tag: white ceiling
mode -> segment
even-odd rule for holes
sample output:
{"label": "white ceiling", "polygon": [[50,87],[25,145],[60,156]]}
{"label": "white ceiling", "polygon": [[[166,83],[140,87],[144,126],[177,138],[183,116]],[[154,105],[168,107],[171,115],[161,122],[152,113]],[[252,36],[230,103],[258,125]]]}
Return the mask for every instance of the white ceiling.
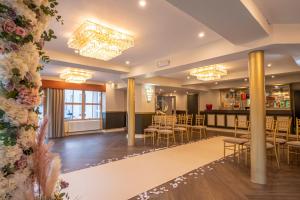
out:
{"label": "white ceiling", "polygon": [[299,13],[300,5],[300,1],[298,0],[253,0],[264,15],[271,24],[299,24],[300,22],[300,11]]}
{"label": "white ceiling", "polygon": [[[141,9],[138,5],[138,0],[65,0],[60,2],[58,9],[64,20],[65,24],[62,26],[57,23],[50,24],[59,38],[47,45],[47,49],[55,51],[67,53],[75,55],[73,50],[67,47],[67,42],[70,35],[77,28],[86,20],[91,20],[106,23],[128,31],[134,35],[135,39],[135,47],[126,51],[120,56],[111,60],[111,62],[122,64],[127,60],[131,61],[131,66],[142,65],[143,63],[155,60],[163,56],[171,55],[184,49],[192,49],[213,41],[222,38],[194,19],[171,5],[164,0],[154,0],[148,1],[147,7]],[[202,31],[206,33],[205,39],[198,38],[198,33]]]}
{"label": "white ceiling", "polygon": [[[300,70],[300,67],[296,65],[296,64],[292,58],[292,57],[284,55],[274,54],[266,54],[265,57],[265,63],[266,73],[268,73],[272,74],[272,72],[278,71],[283,68],[286,70],[292,71],[295,70],[295,71]],[[244,72],[247,74],[248,68],[248,62],[247,58],[243,58],[245,59],[233,60],[229,62],[222,63],[218,63],[224,66],[227,70],[230,75],[237,73]],[[184,70],[186,71],[182,71],[165,75],[164,76],[164,77],[180,79],[180,80],[185,81],[187,80],[187,76],[189,76],[189,74],[190,70]],[[195,79],[195,77],[190,76],[190,80]],[[269,64],[273,65],[271,67],[267,67],[268,63]],[[194,66],[194,68],[198,67],[202,67],[200,66]]]}
{"label": "white ceiling", "polygon": [[[120,74],[126,75],[127,71],[117,70],[118,67],[125,67],[125,61],[130,60],[130,65],[128,71],[133,70],[141,71],[144,76],[139,76],[144,78],[151,74],[155,74],[154,77],[166,77],[165,83],[172,79],[176,79],[184,85],[188,85],[186,77],[189,71],[187,69],[194,67],[201,67],[189,63],[196,63],[201,59],[198,57],[204,57],[211,54],[222,56],[220,52],[224,51],[229,55],[232,49],[236,48],[243,53],[242,59],[235,59],[229,56],[228,58],[221,61],[227,68],[231,75],[238,74],[242,74],[247,78],[247,53],[242,49],[250,44],[234,44],[223,38],[225,32],[233,39],[241,40],[251,38],[244,35],[237,37],[233,34],[239,34],[238,30],[242,29],[247,30],[255,24],[256,29],[259,24],[254,21],[254,17],[249,14],[250,12],[239,21],[238,15],[242,12],[239,8],[241,3],[237,0],[232,4],[239,4],[238,8],[230,10],[230,17],[236,20],[231,20],[233,28],[226,31],[226,16],[221,18],[222,25],[219,24],[220,20],[216,24],[221,26],[222,30],[215,29],[219,34],[215,33],[201,22],[201,18],[206,12],[207,18],[206,23],[211,20],[214,21],[218,15],[215,9],[206,9],[215,4],[210,0],[201,0],[204,11],[199,14],[197,20],[183,11],[175,7],[168,2],[183,2],[182,6],[193,1],[198,5],[197,0],[190,0],[186,2],[182,0],[147,0],[147,6],[141,9],[138,4],[138,0],[61,0],[58,10],[64,19],[64,25],[62,26],[54,22],[50,26],[59,38],[46,45],[46,50],[52,52],[61,53],[60,58],[56,60],[53,64],[47,65],[42,73],[43,76],[58,77],[61,71],[68,67],[78,67],[83,68],[88,67],[94,74],[92,81],[105,82],[112,81],[120,83],[124,81],[120,78]],[[73,31],[86,20],[91,20],[112,25],[125,30],[133,34],[135,38],[135,47],[125,51],[122,55],[107,62],[97,62],[93,59],[80,57],[71,49],[67,48],[67,41]],[[300,24],[300,0],[249,0],[255,3],[263,16],[272,24]],[[291,55],[300,56],[300,45],[290,45],[285,49],[279,45],[277,50],[273,44],[273,49],[267,49],[266,59],[266,63],[272,63],[272,68],[265,69],[268,74],[284,72],[284,70],[299,71],[300,67],[296,65],[291,56]],[[172,69],[177,73],[160,74],[152,73],[157,69],[156,65],[156,61],[162,58],[171,59],[171,66],[166,67]],[[197,37],[199,32],[205,32],[205,37],[201,38]],[[149,62],[153,66],[153,71],[147,71]],[[173,64],[176,62],[185,62],[187,60],[188,64]],[[190,85],[196,85],[194,79]],[[252,23],[244,23],[248,19]],[[186,53],[184,57],[180,57],[182,53]],[[224,7],[217,8],[221,10],[226,9]],[[107,70],[116,67],[114,71]],[[178,55],[179,60],[174,58]],[[230,51],[226,51],[227,47]],[[192,56],[190,60],[188,56]]]}

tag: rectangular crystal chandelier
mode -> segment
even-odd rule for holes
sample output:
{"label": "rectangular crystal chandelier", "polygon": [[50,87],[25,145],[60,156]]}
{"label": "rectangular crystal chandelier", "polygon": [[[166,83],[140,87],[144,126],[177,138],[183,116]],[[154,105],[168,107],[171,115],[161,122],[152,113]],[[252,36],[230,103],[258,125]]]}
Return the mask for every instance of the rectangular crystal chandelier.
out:
{"label": "rectangular crystal chandelier", "polygon": [[221,77],[227,75],[227,71],[224,66],[220,65],[209,65],[211,66],[198,67],[200,68],[193,69],[190,73],[190,75],[195,76],[196,76],[198,80],[207,81],[209,81],[221,79]]}
{"label": "rectangular crystal chandelier", "polygon": [[88,57],[99,59],[107,61],[122,54],[122,52],[134,46],[134,40],[133,36],[115,29],[89,21],[86,21],[74,32],[68,42],[68,46],[73,49],[78,50],[79,54],[83,56]]}
{"label": "rectangular crystal chandelier", "polygon": [[66,82],[75,83],[85,83],[86,81],[87,80],[92,78],[92,76],[91,72],[85,70],[79,69],[66,68],[60,75],[60,78],[66,81]]}

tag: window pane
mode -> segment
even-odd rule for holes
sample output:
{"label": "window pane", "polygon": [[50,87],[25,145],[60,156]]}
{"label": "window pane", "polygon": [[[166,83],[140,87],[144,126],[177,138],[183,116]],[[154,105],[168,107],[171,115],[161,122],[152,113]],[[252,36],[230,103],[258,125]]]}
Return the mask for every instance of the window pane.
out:
{"label": "window pane", "polygon": [[65,103],[72,103],[73,101],[73,90],[65,90],[64,94],[65,96]]}
{"label": "window pane", "polygon": [[80,90],[74,90],[74,103],[81,103],[82,101],[82,91]]}
{"label": "window pane", "polygon": [[73,119],[79,119],[83,118],[81,117],[82,113],[82,106],[80,105],[73,105]]}
{"label": "window pane", "polygon": [[99,94],[98,96],[99,92],[93,92],[93,103],[95,104],[99,104],[100,103]]}
{"label": "window pane", "polygon": [[92,112],[93,106],[91,105],[86,105],[85,108],[85,119],[89,119],[93,118],[93,110]]}
{"label": "window pane", "polygon": [[93,118],[98,118],[96,119],[100,118],[100,105],[93,105]]}
{"label": "window pane", "polygon": [[72,110],[72,105],[65,105],[64,110],[64,118],[70,120],[71,120],[73,115]]}
{"label": "window pane", "polygon": [[85,99],[86,103],[93,103],[93,92],[91,91],[85,91]]}
{"label": "window pane", "polygon": [[106,111],[106,93],[103,92],[102,95],[102,113],[105,113]]}

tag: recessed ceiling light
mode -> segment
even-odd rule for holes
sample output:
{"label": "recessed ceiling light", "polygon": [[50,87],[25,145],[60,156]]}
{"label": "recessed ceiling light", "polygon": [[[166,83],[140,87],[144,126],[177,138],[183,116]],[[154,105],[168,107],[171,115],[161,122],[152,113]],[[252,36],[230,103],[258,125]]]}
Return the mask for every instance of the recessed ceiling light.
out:
{"label": "recessed ceiling light", "polygon": [[187,76],[188,81],[190,78],[190,76]]}
{"label": "recessed ceiling light", "polygon": [[200,32],[198,35],[199,38],[202,38],[206,35],[205,34],[204,32]]}
{"label": "recessed ceiling light", "polygon": [[267,67],[271,67],[272,65],[270,62],[268,65],[267,63]]}
{"label": "recessed ceiling light", "polygon": [[130,61],[126,61],[125,64],[128,65],[130,64]]}
{"label": "recessed ceiling light", "polygon": [[215,85],[218,85],[218,82],[215,82]]}
{"label": "recessed ceiling light", "polygon": [[139,6],[143,8],[143,6],[144,8],[147,4],[146,0],[139,0]]}
{"label": "recessed ceiling light", "polygon": [[246,78],[243,80],[246,82],[249,80]]}
{"label": "recessed ceiling light", "polygon": [[275,78],[274,74],[273,76],[272,74],[271,78]]}

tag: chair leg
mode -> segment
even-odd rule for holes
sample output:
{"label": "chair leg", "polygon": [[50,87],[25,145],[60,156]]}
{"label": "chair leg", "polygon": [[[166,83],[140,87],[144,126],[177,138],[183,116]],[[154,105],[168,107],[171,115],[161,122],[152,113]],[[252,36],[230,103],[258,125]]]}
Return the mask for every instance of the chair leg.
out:
{"label": "chair leg", "polygon": [[144,132],[144,144],[145,146],[146,138],[146,134]]}
{"label": "chair leg", "polygon": [[224,153],[223,151],[224,155],[223,156],[225,160],[226,154],[226,146],[224,141]]}
{"label": "chair leg", "polygon": [[238,143],[238,164],[240,161],[240,145]]}
{"label": "chair leg", "polygon": [[290,163],[290,146],[288,144],[287,149],[287,156],[288,166]]}
{"label": "chair leg", "polygon": [[153,132],[152,135],[152,141],[154,147],[155,144],[155,132]]}
{"label": "chair leg", "polygon": [[277,163],[278,168],[280,168],[280,166],[278,156],[278,152],[275,146],[274,150]]}
{"label": "chair leg", "polygon": [[167,147],[169,147],[169,134],[167,134]]}
{"label": "chair leg", "polygon": [[181,145],[183,142],[183,133],[184,132],[180,131],[181,139]]}
{"label": "chair leg", "polygon": [[200,141],[202,138],[202,130],[201,128],[199,133],[200,137]]}
{"label": "chair leg", "polygon": [[174,146],[176,144],[175,133],[173,133],[173,140]]}

